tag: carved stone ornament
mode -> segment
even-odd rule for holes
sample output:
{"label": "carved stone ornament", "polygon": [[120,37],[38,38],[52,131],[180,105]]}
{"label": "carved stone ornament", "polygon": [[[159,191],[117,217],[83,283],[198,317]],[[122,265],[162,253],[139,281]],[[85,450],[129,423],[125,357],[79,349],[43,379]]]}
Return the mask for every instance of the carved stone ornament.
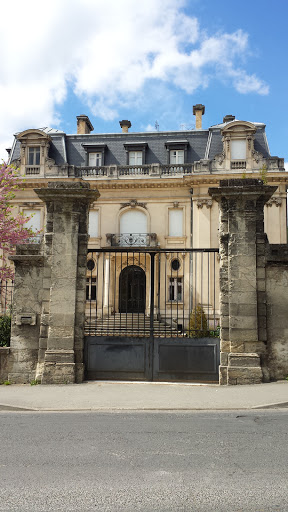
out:
{"label": "carved stone ornament", "polygon": [[223,166],[222,165],[224,161],[226,156],[224,151],[222,151],[222,153],[215,155],[214,160],[219,166]]}
{"label": "carved stone ornament", "polygon": [[212,199],[198,199],[196,205],[197,203],[197,207],[202,209],[205,204],[206,206],[206,208],[212,208]]}
{"label": "carved stone ornament", "polygon": [[266,204],[267,207],[272,207],[272,206],[274,203],[276,207],[280,207],[282,203],[282,198],[278,197],[272,197]]}
{"label": "carved stone ornament", "polygon": [[141,208],[147,209],[147,203],[143,203],[136,201],[138,200],[133,199],[129,201],[131,202],[125,203],[121,203],[120,209],[122,209],[128,207],[134,208],[139,207],[143,207]]}
{"label": "carved stone ornament", "polygon": [[257,163],[259,163],[259,161],[263,159],[263,155],[255,150],[253,150],[252,153],[253,160]]}
{"label": "carved stone ornament", "polygon": [[46,157],[48,158],[45,159],[45,163],[48,167],[50,170],[55,164],[55,160],[51,158]]}

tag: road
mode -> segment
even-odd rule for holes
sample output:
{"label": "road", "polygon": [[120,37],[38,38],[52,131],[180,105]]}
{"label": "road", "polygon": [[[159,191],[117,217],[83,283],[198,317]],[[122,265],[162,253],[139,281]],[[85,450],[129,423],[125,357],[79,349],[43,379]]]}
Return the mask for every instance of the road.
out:
{"label": "road", "polygon": [[288,409],[262,411],[198,412],[117,412],[64,413],[0,412],[0,418],[2,435],[0,469],[0,510],[4,512],[94,511],[101,512],[159,512],[284,512],[288,511],[287,466]]}

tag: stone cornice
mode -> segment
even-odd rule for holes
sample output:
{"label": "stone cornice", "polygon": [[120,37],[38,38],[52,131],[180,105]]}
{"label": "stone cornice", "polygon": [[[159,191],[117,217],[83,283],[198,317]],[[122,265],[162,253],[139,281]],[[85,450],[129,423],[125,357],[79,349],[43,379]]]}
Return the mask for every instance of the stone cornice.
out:
{"label": "stone cornice", "polygon": [[[218,186],[220,180],[227,179],[238,179],[242,175],[234,174],[220,173],[222,174],[197,175],[193,175],[175,178],[164,179],[160,178],[138,180],[129,179],[125,180],[89,180],[90,187],[91,191],[96,189],[101,190],[150,189],[161,189],[182,188],[205,185],[212,186]],[[40,189],[47,188],[47,182],[56,182],[60,179],[49,179],[41,178],[37,180],[28,180],[23,184],[23,188],[32,189]],[[267,177],[268,183],[288,184],[288,173],[280,172],[269,172]],[[257,172],[246,175],[250,178],[259,179],[259,173]],[[81,182],[81,179],[67,178],[67,182]]]}

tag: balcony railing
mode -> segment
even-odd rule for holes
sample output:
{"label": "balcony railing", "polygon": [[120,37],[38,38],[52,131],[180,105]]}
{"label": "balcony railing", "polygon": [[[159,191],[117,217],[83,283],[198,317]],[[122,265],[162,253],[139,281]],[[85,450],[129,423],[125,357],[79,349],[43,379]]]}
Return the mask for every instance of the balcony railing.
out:
{"label": "balcony railing", "polygon": [[182,176],[188,174],[192,174],[194,170],[194,166],[193,162],[188,164],[169,164],[165,165],[159,164],[143,165],[133,166],[129,165],[123,166],[110,166],[90,167],[92,166],[75,167],[74,172],[75,176],[80,177],[103,178],[101,177],[110,178],[120,178],[140,176],[164,177],[171,176]]}
{"label": "balcony railing", "polygon": [[157,247],[157,235],[154,233],[130,233],[114,234],[108,233],[110,234],[106,234],[107,244],[113,247]]}
{"label": "balcony railing", "polygon": [[87,167],[77,168],[75,170],[75,175],[79,176],[80,177],[86,177],[84,176],[91,177],[100,177],[107,176],[108,174],[108,169],[110,168],[103,166],[99,167],[85,166]]}
{"label": "balcony railing", "polygon": [[240,160],[242,161],[238,160],[240,161],[231,161],[231,169],[246,169],[246,160]]}
{"label": "balcony railing", "polygon": [[25,174],[28,175],[35,175],[40,174],[40,166],[26,166],[25,169]]}

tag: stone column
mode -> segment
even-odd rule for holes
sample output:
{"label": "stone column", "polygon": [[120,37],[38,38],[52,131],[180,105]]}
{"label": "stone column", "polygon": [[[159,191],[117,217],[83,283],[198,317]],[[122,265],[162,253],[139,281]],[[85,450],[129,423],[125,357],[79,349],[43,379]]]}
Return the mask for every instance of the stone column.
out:
{"label": "stone column", "polygon": [[41,338],[42,362],[40,350],[39,367],[39,372],[42,376],[42,383],[70,383],[83,381],[83,351],[85,308],[86,266],[88,234],[88,216],[89,204],[99,197],[98,190],[89,190],[89,184],[82,181],[75,182],[54,182],[48,183],[48,188],[36,189],[37,195],[47,204],[47,216],[44,251],[45,259],[44,276],[44,296],[42,313]]}
{"label": "stone column", "polygon": [[265,250],[267,238],[264,232],[264,205],[275,191],[277,187],[265,186],[261,180],[253,179],[233,179],[229,180],[221,180],[219,188],[209,188],[209,194],[219,203],[220,215],[219,235],[220,239],[220,316],[221,338],[220,375],[220,384],[243,384],[258,383],[262,381],[263,375],[261,363],[266,350],[266,316],[265,293]]}
{"label": "stone column", "polygon": [[11,332],[10,351],[8,363],[8,380],[13,383],[28,383],[35,379],[38,356],[40,319],[42,299],[43,275],[43,271],[44,259],[42,251],[42,244],[28,244],[24,245],[18,245],[16,249],[16,254],[8,258],[14,261],[15,269]]}
{"label": "stone column", "polygon": [[110,313],[109,308],[109,297],[110,277],[110,261],[109,256],[105,256],[104,275],[104,294],[103,309],[103,313],[104,315],[108,315]]}

